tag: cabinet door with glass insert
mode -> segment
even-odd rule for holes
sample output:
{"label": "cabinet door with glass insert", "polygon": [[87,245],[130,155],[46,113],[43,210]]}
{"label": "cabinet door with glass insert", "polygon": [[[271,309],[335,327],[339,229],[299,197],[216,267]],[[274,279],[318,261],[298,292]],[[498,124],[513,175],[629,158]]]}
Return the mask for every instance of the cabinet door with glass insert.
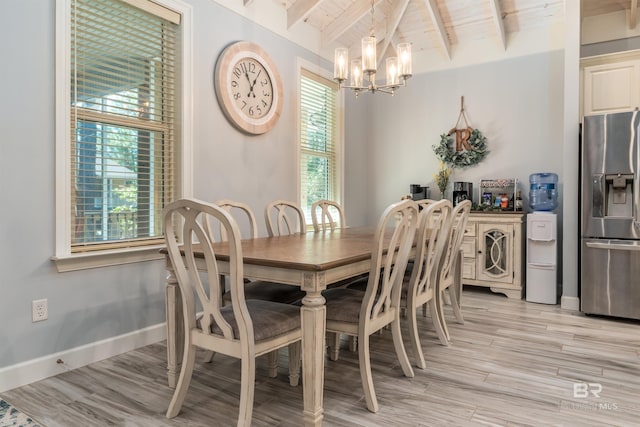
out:
{"label": "cabinet door with glass insert", "polygon": [[513,244],[514,228],[513,224],[486,224],[478,223],[478,238],[477,276],[477,280],[484,280],[505,283],[513,283],[514,278],[513,271]]}

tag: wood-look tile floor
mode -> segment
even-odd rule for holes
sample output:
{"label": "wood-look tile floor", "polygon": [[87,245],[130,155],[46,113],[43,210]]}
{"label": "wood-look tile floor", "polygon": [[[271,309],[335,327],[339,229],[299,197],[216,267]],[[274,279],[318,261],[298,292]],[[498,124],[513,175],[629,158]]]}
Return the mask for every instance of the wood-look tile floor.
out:
{"label": "wood-look tile floor", "polygon": [[[463,299],[464,325],[456,324],[449,307],[447,316],[453,341],[449,347],[440,346],[429,318],[419,319],[423,330],[421,338],[428,366],[426,370],[415,369],[415,378],[404,378],[394,355],[390,332],[372,336],[373,376],[380,407],[378,414],[369,413],[364,404],[359,375],[357,354],[349,352],[346,339],[338,361],[326,361],[324,402],[326,426],[610,426],[640,426],[640,322],[617,320],[563,311],[556,307],[509,299],[478,288],[465,289]],[[240,366],[238,360],[216,355],[212,364],[198,363],[182,412],[172,421],[164,416],[172,392],[165,380],[165,343],[161,342],[4,393],[2,397],[36,418],[48,427],[127,426],[234,426],[237,420]],[[302,426],[302,387],[288,386],[286,352],[281,353],[279,378],[271,379],[266,376],[266,360],[259,359],[256,380],[253,426]]]}

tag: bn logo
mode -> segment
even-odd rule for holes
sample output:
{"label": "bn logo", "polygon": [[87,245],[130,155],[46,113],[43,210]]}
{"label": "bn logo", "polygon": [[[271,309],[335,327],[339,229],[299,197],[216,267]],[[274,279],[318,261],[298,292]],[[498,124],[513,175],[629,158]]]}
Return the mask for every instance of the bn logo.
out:
{"label": "bn logo", "polygon": [[600,393],[602,392],[603,386],[599,383],[573,383],[573,398],[588,398],[590,395],[596,398],[600,398]]}

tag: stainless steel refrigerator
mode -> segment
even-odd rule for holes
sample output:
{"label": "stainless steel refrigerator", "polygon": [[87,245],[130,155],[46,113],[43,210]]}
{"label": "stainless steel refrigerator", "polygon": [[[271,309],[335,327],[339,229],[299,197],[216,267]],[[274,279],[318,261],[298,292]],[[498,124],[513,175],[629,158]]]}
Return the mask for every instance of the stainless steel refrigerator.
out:
{"label": "stainless steel refrigerator", "polygon": [[636,111],[585,117],[583,121],[581,158],[581,312],[635,319],[640,319],[640,187],[638,142],[640,137],[640,113]]}

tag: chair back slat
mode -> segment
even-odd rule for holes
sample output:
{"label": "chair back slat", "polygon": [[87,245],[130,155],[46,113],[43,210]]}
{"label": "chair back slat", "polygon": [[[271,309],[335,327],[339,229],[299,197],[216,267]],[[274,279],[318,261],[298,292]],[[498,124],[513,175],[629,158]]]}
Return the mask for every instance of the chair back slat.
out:
{"label": "chair back slat", "polygon": [[[375,234],[375,241],[371,261],[371,267],[366,291],[361,309],[360,316],[374,321],[379,320],[383,322],[393,320],[394,312],[399,308],[401,287],[407,263],[413,244],[417,223],[413,218],[418,218],[418,206],[413,200],[404,200],[390,205],[383,213],[379,221]],[[389,241],[386,251],[384,244]]]}
{"label": "chair back slat", "polygon": [[464,235],[465,228],[470,214],[471,206],[471,201],[466,200],[457,204],[453,210],[449,238],[449,243],[446,248],[443,258],[443,263],[440,275],[440,280],[446,283],[452,280],[454,272],[453,269],[456,262],[456,255],[460,249]]}
{"label": "chair back slat", "polygon": [[437,280],[443,252],[448,244],[452,213],[452,205],[450,201],[444,199],[426,204],[424,209],[419,213],[419,225],[416,235],[416,247],[415,260],[410,281],[412,285],[408,296],[410,300],[415,300],[418,295],[426,294],[433,291]]}
{"label": "chair back slat", "polygon": [[282,200],[277,200],[268,204],[265,209],[265,220],[269,236],[276,236],[293,234],[306,232],[306,222],[303,212],[298,205],[293,202]]}
{"label": "chair back slat", "polygon": [[[226,199],[215,201],[215,205],[216,205],[224,209],[232,215],[238,224],[238,225],[246,223],[249,232],[243,235],[247,238],[257,238],[258,236],[257,222],[254,213],[248,205],[237,201]],[[227,234],[224,227],[220,226],[220,236],[222,241],[227,241],[228,239]],[[236,214],[240,214],[243,218],[244,221],[240,221],[239,218]]]}
{"label": "chair back slat", "polygon": [[314,229],[315,232],[330,230],[333,231],[337,228],[342,228],[346,227],[346,223],[344,211],[341,205],[334,201],[322,199],[324,200],[319,200],[313,203],[311,209],[311,216]]}

